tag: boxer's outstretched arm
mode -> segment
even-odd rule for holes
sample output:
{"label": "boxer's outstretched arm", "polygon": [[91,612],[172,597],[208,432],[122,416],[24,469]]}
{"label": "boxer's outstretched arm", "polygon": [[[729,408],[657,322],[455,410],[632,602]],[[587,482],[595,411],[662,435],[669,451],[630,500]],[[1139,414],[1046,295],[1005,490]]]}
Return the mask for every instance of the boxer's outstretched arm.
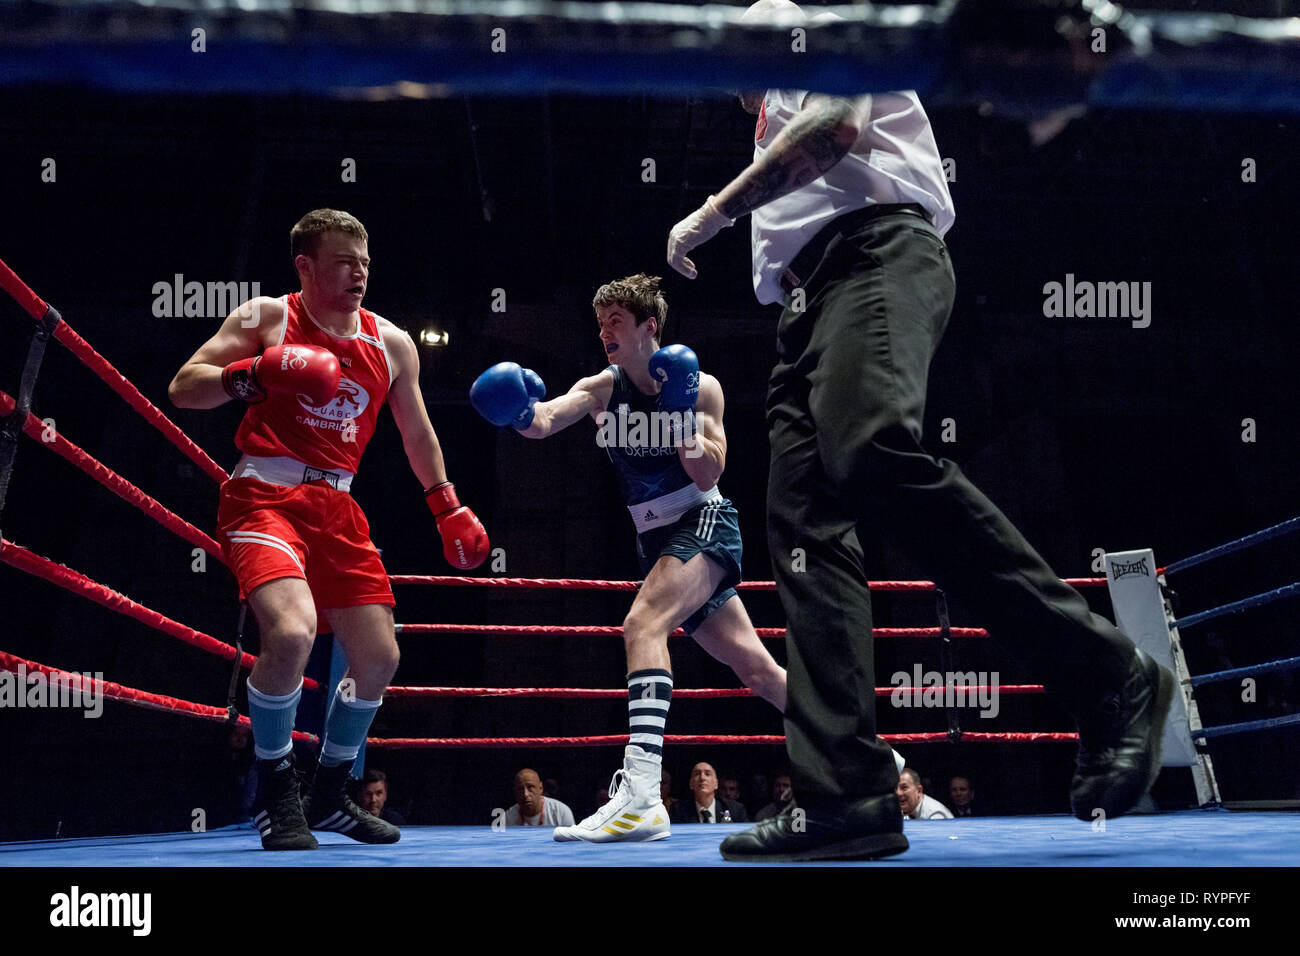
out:
{"label": "boxer's outstretched arm", "polygon": [[613,374],[606,369],[596,375],[581,379],[565,394],[550,401],[538,402],[534,407],[534,418],[528,429],[519,431],[522,436],[539,439],[545,438],[566,428],[587,415],[594,417],[608,406],[613,384]]}
{"label": "boxer's outstretched arm", "polygon": [[388,403],[403,440],[403,444],[410,466],[424,488],[430,488],[448,480],[440,444],[429,417],[419,386],[419,362],[418,351],[408,333],[385,321],[381,321],[380,331],[395,374],[388,393]]}
{"label": "boxer's outstretched arm", "polygon": [[169,385],[168,397],[177,408],[208,409],[217,407],[232,399],[222,384],[222,370],[227,364],[258,355],[268,343],[275,344],[268,336],[271,331],[277,331],[285,316],[285,306],[281,299],[259,296],[243,304],[228,316],[217,333],[200,347],[192,357],[183,365]]}
{"label": "boxer's outstretched arm", "polygon": [[798,189],[825,173],[847,155],[859,135],[863,118],[863,101],[810,93],[805,99],[802,109],[765,152],[761,159],[753,163],[715,196],[714,205],[724,215],[734,220],[773,200]]}

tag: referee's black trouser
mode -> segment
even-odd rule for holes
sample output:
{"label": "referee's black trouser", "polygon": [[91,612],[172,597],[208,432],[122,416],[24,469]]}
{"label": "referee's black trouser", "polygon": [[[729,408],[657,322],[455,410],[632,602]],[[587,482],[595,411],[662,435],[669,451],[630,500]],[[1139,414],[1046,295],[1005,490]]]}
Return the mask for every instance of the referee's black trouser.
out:
{"label": "referee's black trouser", "polygon": [[872,618],[859,535],[883,535],[958,599],[1074,713],[1121,683],[1133,656],[1131,643],[1058,578],[1002,513],[951,462],[930,456],[920,445],[928,367],[949,319],[956,284],[945,244],[929,224],[915,215],[883,215],[833,240],[805,283],[805,311],[783,310],[778,330],[778,358],[770,383],[767,412],[772,454],[768,498],[768,535],[774,570],[788,625],[788,704],[784,721],[796,795],[854,797],[890,792],[898,779],[888,746],[876,738]]}

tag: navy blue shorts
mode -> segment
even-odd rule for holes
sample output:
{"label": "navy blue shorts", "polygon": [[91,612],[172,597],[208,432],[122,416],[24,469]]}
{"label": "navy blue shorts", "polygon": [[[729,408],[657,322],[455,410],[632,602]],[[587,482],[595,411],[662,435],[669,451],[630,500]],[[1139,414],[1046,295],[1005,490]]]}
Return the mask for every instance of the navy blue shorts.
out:
{"label": "navy blue shorts", "polygon": [[738,513],[730,501],[724,498],[695,508],[683,515],[676,523],[642,533],[636,539],[638,561],[643,574],[648,574],[660,557],[673,556],[685,563],[701,552],[725,569],[725,574],[711,598],[682,623],[682,628],[690,635],[714,612],[736,594],[735,585],[741,581],[742,542],[738,522]]}

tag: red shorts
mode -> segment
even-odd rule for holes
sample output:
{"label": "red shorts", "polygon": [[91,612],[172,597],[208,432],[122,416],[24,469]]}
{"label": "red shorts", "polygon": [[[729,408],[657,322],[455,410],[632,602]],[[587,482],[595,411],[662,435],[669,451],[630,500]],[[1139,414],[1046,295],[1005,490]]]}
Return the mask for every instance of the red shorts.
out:
{"label": "red shorts", "polygon": [[369,539],[369,527],[363,512],[350,495],[319,481],[289,487],[274,485],[251,477],[227,480],[220,488],[218,519],[219,535],[229,564],[239,583],[241,600],[260,585],[279,578],[294,577],[306,580],[317,608],[318,630],[329,629],[322,611],[371,604],[394,606],[395,602],[379,553]]}

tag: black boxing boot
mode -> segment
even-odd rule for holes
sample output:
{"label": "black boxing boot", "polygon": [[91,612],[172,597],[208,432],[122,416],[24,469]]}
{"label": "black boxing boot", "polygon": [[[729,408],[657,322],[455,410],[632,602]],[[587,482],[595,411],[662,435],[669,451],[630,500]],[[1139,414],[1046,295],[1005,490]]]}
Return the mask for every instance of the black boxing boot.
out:
{"label": "black boxing boot", "polygon": [[370,844],[392,844],[400,840],[400,829],[358,807],[347,795],[346,788],[351,762],[333,766],[318,765],[310,790],[303,802],[303,812],[312,829],[341,833],[359,842]]}
{"label": "black boxing boot", "polygon": [[1175,688],[1173,675],[1136,647],[1135,657],[1122,687],[1102,697],[1091,707],[1077,715],[1079,746],[1076,768],[1071,785],[1071,809],[1076,817],[1085,821],[1094,820],[1098,809],[1109,819],[1129,811],[1148,792],[1160,770],[1162,736]]}
{"label": "black boxing boot", "polygon": [[761,822],[750,830],[728,836],[720,846],[721,856],[729,861],[776,862],[799,862],[870,859],[901,853],[910,847],[903,833],[903,818],[897,795],[892,791],[886,794],[858,799],[799,797],[798,806]]}
{"label": "black boxing boot", "polygon": [[258,809],[252,820],[260,832],[264,850],[315,850],[319,845],[311,833],[304,816],[293,752],[282,758],[256,761],[259,784],[257,802]]}

